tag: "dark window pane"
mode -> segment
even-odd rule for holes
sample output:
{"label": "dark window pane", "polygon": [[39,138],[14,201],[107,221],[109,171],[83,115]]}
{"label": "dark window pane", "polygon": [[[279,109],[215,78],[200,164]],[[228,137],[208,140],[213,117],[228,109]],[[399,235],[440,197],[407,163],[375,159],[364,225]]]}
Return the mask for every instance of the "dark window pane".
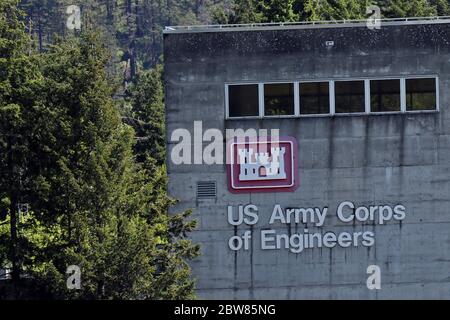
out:
{"label": "dark window pane", "polygon": [[431,78],[429,79],[406,79],[406,102],[408,111],[421,110],[436,110],[436,79]]}
{"label": "dark window pane", "polygon": [[336,113],[348,113],[365,112],[365,96],[364,94],[365,90],[364,81],[335,81],[335,109]]}
{"label": "dark window pane", "polygon": [[258,86],[257,84],[251,85],[231,85],[228,87],[229,99],[229,117],[259,116],[259,107]]}
{"label": "dark window pane", "polygon": [[371,94],[371,112],[382,112],[399,111],[401,110],[400,93],[400,80],[374,80],[370,82]]}
{"label": "dark window pane", "polygon": [[291,82],[290,84],[268,84],[264,85],[264,98],[265,114],[266,116],[285,115],[294,115],[294,86]]}
{"label": "dark window pane", "polygon": [[329,114],[329,82],[318,82],[316,83],[300,83],[300,114]]}

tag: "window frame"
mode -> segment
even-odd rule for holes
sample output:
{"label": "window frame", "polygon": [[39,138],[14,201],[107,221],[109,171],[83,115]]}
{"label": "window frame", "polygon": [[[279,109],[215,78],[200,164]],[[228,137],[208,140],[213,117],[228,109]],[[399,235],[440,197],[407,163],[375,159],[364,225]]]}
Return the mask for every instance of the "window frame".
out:
{"label": "window frame", "polygon": [[[376,78],[369,78],[368,81],[369,82],[368,86],[369,87],[365,89],[368,90],[368,94],[366,94],[366,98],[370,99],[369,100],[369,109],[368,113],[373,115],[394,114],[405,113],[406,109],[405,107],[406,105],[406,97],[404,93],[406,93],[405,80],[408,78],[402,77],[378,77]],[[398,111],[372,111],[371,96],[371,90],[370,85],[371,81],[382,81],[385,80],[398,80],[400,85],[400,110]]]}
{"label": "window frame", "polygon": [[[262,114],[262,118],[266,118],[270,119],[275,118],[293,118],[298,117],[297,110],[296,98],[295,94],[298,89],[298,82],[294,81],[279,81],[275,82],[271,81],[273,82],[263,82],[261,87],[259,87],[260,105],[260,117]],[[273,84],[292,84],[293,86],[294,102],[294,114],[288,115],[265,115],[265,85],[270,85]],[[261,91],[262,89],[262,93],[261,95]]]}
{"label": "window frame", "polygon": [[[345,79],[334,79],[333,84],[333,102],[334,106],[333,111],[334,111],[333,115],[338,116],[360,115],[362,115],[368,114],[367,111],[367,80],[369,79],[363,78],[347,78]],[[335,84],[337,82],[359,82],[357,81],[363,82],[364,86],[364,111],[360,112],[347,112],[337,113],[336,110],[336,103],[335,98],[336,100],[335,87],[336,89]],[[370,93],[369,91],[369,95],[370,97]]]}
{"label": "window frame", "polygon": [[[440,111],[440,87],[439,75],[415,75],[368,77],[358,77],[323,79],[297,79],[290,81],[283,80],[258,82],[254,81],[236,82],[226,82],[224,91],[225,99],[225,120],[280,119],[301,118],[345,116],[378,115],[413,114],[418,113],[435,113]],[[363,81],[365,88],[364,92],[365,98],[365,112],[356,112],[336,113],[335,108],[335,82],[342,81]],[[264,84],[293,84],[294,88],[294,115],[265,115],[264,97]],[[230,117],[229,112],[229,87],[234,85],[258,85],[258,115],[254,116],[248,116]],[[379,111],[381,112],[372,111],[370,86],[371,82],[379,80],[400,80],[400,111]],[[406,101],[406,80],[413,80],[415,79],[435,79],[435,84],[436,104],[435,109],[429,110],[407,110]],[[322,83],[328,82],[329,86],[329,113],[319,114],[301,114],[300,87],[300,83]]]}
{"label": "window frame", "polygon": [[[226,119],[234,120],[243,119],[260,119],[264,117],[261,114],[261,100],[260,102],[261,96],[260,91],[261,87],[261,83],[259,82],[241,82],[237,83],[226,83],[225,86],[225,97],[226,115]],[[256,116],[248,116],[230,117],[229,112],[230,111],[229,106],[229,86],[235,86],[238,85],[258,85],[258,115]]]}
{"label": "window frame", "polygon": [[[440,86],[439,78],[437,75],[433,76],[421,75],[419,76],[411,76],[405,77],[403,78],[404,84],[404,112],[412,114],[417,113],[430,113],[439,112],[440,110],[440,91],[439,84]],[[406,80],[425,79],[431,79],[434,78],[435,80],[435,86],[436,104],[435,109],[425,110],[407,110],[407,103],[406,105],[407,100],[406,93],[407,95],[406,88]]]}
{"label": "window frame", "polygon": [[[303,81],[297,81],[298,91],[298,95],[297,93],[299,108],[298,117],[302,118],[319,117],[328,117],[333,115],[334,109],[334,80],[305,80]],[[303,83],[328,83],[329,89],[329,111],[328,113],[318,114],[301,114],[301,104],[300,95],[301,93],[300,88],[300,84],[302,84]],[[333,86],[333,91],[332,89]]]}

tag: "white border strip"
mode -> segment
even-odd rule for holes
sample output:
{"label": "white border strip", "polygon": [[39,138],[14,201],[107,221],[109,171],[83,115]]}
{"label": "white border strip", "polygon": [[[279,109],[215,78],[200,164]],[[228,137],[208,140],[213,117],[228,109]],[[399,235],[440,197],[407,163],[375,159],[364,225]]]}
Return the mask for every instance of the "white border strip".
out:
{"label": "white border strip", "polygon": [[[367,27],[367,20],[336,20],[332,21],[315,21],[284,23],[265,23],[243,24],[215,25],[202,25],[180,26],[166,26],[163,32],[165,34],[188,33],[200,33],[223,32],[256,31],[279,30],[306,29],[336,28]],[[432,24],[446,24],[450,23],[450,16],[438,16],[434,17],[421,17],[395,18],[379,19],[384,26],[396,26]]]}

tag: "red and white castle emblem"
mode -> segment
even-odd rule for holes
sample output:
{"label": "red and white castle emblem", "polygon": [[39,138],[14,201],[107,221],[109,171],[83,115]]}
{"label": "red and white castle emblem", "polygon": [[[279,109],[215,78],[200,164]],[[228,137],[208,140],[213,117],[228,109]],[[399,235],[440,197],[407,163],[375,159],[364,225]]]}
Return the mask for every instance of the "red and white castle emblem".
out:
{"label": "red and white castle emblem", "polygon": [[289,137],[284,137],[273,140],[269,137],[257,138],[259,139],[233,140],[229,141],[227,145],[227,169],[229,190],[234,193],[267,192],[291,192],[296,190],[299,182],[298,175],[298,146],[295,138]]}

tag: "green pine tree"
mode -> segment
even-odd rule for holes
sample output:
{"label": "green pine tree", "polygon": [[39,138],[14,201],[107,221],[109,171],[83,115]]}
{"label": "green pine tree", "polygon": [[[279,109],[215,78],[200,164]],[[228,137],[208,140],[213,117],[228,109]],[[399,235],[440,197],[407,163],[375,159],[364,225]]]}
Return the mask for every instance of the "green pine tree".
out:
{"label": "green pine tree", "polygon": [[298,20],[298,15],[294,12],[293,8],[294,0],[265,0],[261,2],[262,6],[262,13],[264,16],[264,21],[269,22],[294,22]]}
{"label": "green pine tree", "polygon": [[165,160],[165,126],[164,99],[162,77],[162,65],[158,65],[155,69],[141,72],[127,92],[128,95],[127,100],[131,109],[127,116],[123,117],[124,122],[132,126],[136,130],[137,142],[135,148],[135,153],[139,162],[144,162],[146,158],[150,156],[156,160],[158,165],[164,164]]}
{"label": "green pine tree", "polygon": [[306,15],[305,18],[310,21],[318,21],[341,20],[352,20],[363,19],[367,17],[366,8],[373,3],[366,0],[358,0],[305,0],[303,4],[304,11]]}
{"label": "green pine tree", "polygon": [[260,0],[235,0],[233,8],[233,11],[228,19],[229,23],[234,24],[239,24],[258,23],[264,21],[264,16],[261,11],[262,9],[261,5]]}
{"label": "green pine tree", "polygon": [[436,14],[440,16],[446,16],[450,14],[450,2],[447,0],[431,0],[430,3],[435,6],[436,10]]}
{"label": "green pine tree", "polygon": [[[38,125],[41,118],[51,122],[54,118],[51,110],[45,106],[39,94],[44,82],[38,68],[34,57],[28,54],[29,50],[30,39],[25,32],[25,26],[22,21],[23,15],[17,8],[17,1],[11,0],[5,0],[0,3],[0,163],[1,170],[0,175],[0,222],[2,226],[0,263],[5,267],[12,269],[12,280],[15,285],[19,285],[21,274],[21,266],[24,262],[26,254],[19,228],[19,204],[33,202],[41,193],[45,193],[45,186],[41,184],[39,168],[40,163],[46,161],[48,155],[46,146],[52,143],[53,138],[49,130],[49,124]],[[42,143],[37,143],[37,137],[43,139]],[[29,135],[32,130],[34,135]]]}
{"label": "green pine tree", "polygon": [[437,15],[436,7],[430,4],[429,0],[391,0],[386,4],[383,14],[388,17],[421,17],[432,16]]}
{"label": "green pine tree", "polygon": [[[112,93],[105,74],[108,57],[96,36],[88,34],[57,46],[46,55],[44,73],[49,79],[48,97],[60,97],[61,101],[55,101],[55,105],[61,106],[66,113],[68,124],[67,135],[60,137],[59,141],[71,147],[61,151],[62,155],[59,160],[62,180],[67,181],[64,196],[59,196],[68,220],[70,245],[66,249],[59,264],[54,267],[61,272],[62,262],[79,265],[83,271],[83,289],[77,296],[84,298],[183,298],[192,296],[193,285],[185,259],[196,257],[199,249],[183,237],[196,226],[193,222],[185,223],[182,218],[183,232],[170,234],[171,225],[179,223],[180,216],[170,217],[166,213],[172,202],[166,195],[164,171],[151,162],[145,165],[136,164],[133,149],[135,138],[133,128],[121,123],[119,114],[111,97]],[[170,276],[163,282],[159,272],[162,267]],[[174,288],[169,296],[166,292],[169,288]],[[172,259],[162,260],[167,254]]]}
{"label": "green pine tree", "polygon": [[[168,216],[168,208],[174,201],[166,196],[167,177],[164,168],[149,157],[144,163],[136,163],[133,149],[135,142],[134,130],[123,122],[112,98],[113,92],[105,71],[109,57],[98,35],[85,31],[81,36],[59,41],[48,48],[47,52],[37,57],[30,53],[29,42],[16,2],[8,0],[0,4],[0,65],[5,72],[0,72],[0,162],[2,169],[0,179],[1,212],[0,221],[0,267],[12,268],[16,297],[27,297],[111,299],[181,299],[193,297],[193,285],[187,261],[198,254],[198,247],[185,237],[195,226],[195,221],[186,222],[189,212]],[[67,290],[65,269],[71,265],[80,266],[82,274],[82,290]],[[29,203],[29,215],[18,215],[18,203]]]}

